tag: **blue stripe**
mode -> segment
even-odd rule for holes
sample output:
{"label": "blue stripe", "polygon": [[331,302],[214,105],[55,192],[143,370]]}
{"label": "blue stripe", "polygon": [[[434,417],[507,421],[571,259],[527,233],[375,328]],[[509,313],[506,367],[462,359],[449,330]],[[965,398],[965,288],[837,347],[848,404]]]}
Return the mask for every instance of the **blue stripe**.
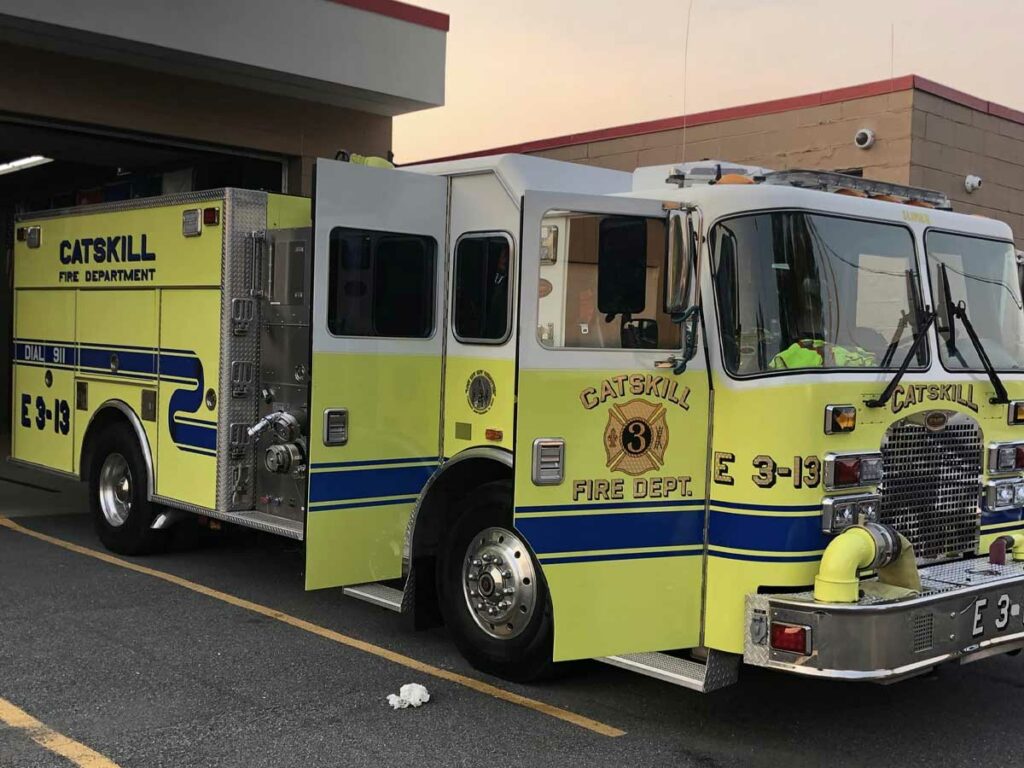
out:
{"label": "blue stripe", "polygon": [[1000,511],[990,511],[983,507],[982,509],[981,522],[982,527],[995,524],[1021,521],[1024,509],[1017,508]]}
{"label": "blue stripe", "polygon": [[656,501],[646,502],[623,502],[601,503],[572,504],[516,507],[516,514],[542,512],[583,511],[595,510],[600,511],[612,511],[624,509],[650,509],[696,507],[702,507],[705,503],[703,499],[697,500]]}
{"label": "blue stripe", "polygon": [[309,495],[309,503],[390,496],[418,494],[435,470],[434,465],[408,467],[404,466],[316,473],[310,474]]}
{"label": "blue stripe", "polygon": [[601,555],[585,555],[548,558],[539,558],[544,565],[572,563],[644,559],[667,557],[689,557],[703,555],[701,550],[683,551],[628,553]]}
{"label": "blue stripe", "polygon": [[817,562],[821,560],[821,555],[788,556],[782,555],[755,555],[710,551],[709,554],[712,557],[744,561],[759,562]]}
{"label": "blue stripe", "polygon": [[814,551],[824,549],[829,539],[822,533],[820,516],[806,517],[775,517],[718,512],[713,510],[710,517],[709,530],[709,541],[710,545],[739,549],[785,553],[789,552]]}
{"label": "blue stripe", "polygon": [[812,512],[821,510],[821,504],[809,505],[782,505],[784,506],[730,502],[711,500],[709,504],[713,507],[744,510],[770,511],[775,512]]}
{"label": "blue stripe", "polygon": [[50,367],[76,367],[78,351],[76,347],[65,344],[27,342],[26,340],[19,340],[13,343],[12,359],[20,363],[43,365]]}
{"label": "blue stripe", "polygon": [[361,501],[352,503],[338,504],[330,504],[322,506],[312,507],[308,511],[315,512],[339,510],[370,507],[395,505],[415,502],[418,496],[408,496],[403,498],[369,501]]}
{"label": "blue stripe", "polygon": [[98,369],[107,371],[111,370],[111,358],[115,353],[119,361],[117,372],[123,374],[156,374],[156,354],[152,352],[128,351],[120,351],[112,352],[104,350],[81,348],[80,353],[80,363],[81,367]]}
{"label": "blue stripe", "polygon": [[703,515],[700,510],[686,511],[642,512],[627,514],[595,515],[573,515],[556,517],[524,518],[516,520],[516,527],[527,539],[537,554],[559,552],[582,552],[596,550],[646,548],[701,544],[703,540]]}
{"label": "blue stripe", "polygon": [[179,445],[208,450],[215,451],[217,446],[217,429],[188,423],[179,422],[174,432],[174,442]]}
{"label": "blue stripe", "polygon": [[438,457],[435,456],[431,457],[405,458],[380,459],[342,462],[335,462],[315,463],[311,465],[312,469],[342,468],[349,467],[372,466],[378,465],[438,463]]}

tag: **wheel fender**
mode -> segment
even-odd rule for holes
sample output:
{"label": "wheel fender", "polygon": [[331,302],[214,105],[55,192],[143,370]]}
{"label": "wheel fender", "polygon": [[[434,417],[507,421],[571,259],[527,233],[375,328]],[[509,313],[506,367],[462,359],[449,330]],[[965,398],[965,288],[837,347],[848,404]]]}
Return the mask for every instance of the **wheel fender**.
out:
{"label": "wheel fender", "polygon": [[87,453],[87,448],[92,437],[94,428],[99,428],[103,422],[110,418],[112,410],[120,414],[116,418],[123,418],[131,427],[135,434],[141,450],[147,473],[147,499],[152,500],[154,495],[154,468],[151,449],[147,435],[140,419],[133,409],[122,400],[112,399],[104,402],[96,409],[90,418],[86,428],[79,459],[79,476],[85,481]]}

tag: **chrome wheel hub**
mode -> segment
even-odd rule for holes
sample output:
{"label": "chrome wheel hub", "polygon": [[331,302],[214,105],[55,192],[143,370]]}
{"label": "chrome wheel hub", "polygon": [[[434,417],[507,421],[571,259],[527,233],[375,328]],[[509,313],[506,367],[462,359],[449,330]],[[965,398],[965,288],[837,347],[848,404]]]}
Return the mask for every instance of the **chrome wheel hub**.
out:
{"label": "chrome wheel hub", "polygon": [[529,623],[536,606],[536,576],[531,557],[521,540],[513,532],[493,526],[482,531],[474,538],[467,549],[462,571],[464,595],[469,612],[478,626],[487,634],[497,639],[509,639],[521,633]]}
{"label": "chrome wheel hub", "polygon": [[133,500],[132,477],[129,465],[124,457],[117,453],[112,453],[106,457],[100,472],[99,483],[99,500],[101,510],[107,522],[114,527],[118,527],[124,524],[131,512]]}

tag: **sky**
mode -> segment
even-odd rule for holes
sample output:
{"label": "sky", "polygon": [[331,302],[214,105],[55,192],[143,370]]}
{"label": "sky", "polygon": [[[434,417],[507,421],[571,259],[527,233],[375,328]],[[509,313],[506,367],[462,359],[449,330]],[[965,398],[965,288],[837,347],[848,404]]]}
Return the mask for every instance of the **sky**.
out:
{"label": "sky", "polygon": [[395,118],[394,147],[397,162],[404,163],[571,133],[802,94],[914,73],[991,101],[1024,110],[1024,0],[691,0],[645,0],[412,0],[418,4],[449,14],[445,106]]}

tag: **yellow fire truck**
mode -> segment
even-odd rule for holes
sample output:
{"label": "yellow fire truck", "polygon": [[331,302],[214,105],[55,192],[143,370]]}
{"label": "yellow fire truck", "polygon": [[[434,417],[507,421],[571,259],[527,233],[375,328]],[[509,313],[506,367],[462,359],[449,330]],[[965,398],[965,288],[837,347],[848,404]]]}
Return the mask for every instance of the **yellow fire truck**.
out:
{"label": "yellow fire truck", "polygon": [[406,614],[419,626],[443,619],[460,650],[478,668],[514,679],[536,678],[557,661],[592,658],[701,691],[733,682],[742,663],[824,678],[885,681],[1024,647],[1024,320],[1011,231],[1001,222],[955,213],[940,193],[832,174],[733,167],[714,162],[616,172],[522,156],[496,156],[398,170],[320,160],[312,200],[229,189],[26,215],[16,224],[13,458],[87,481],[98,537],[113,551],[135,556],[159,547],[174,524],[194,514],[304,541],[307,589],[343,587],[348,594]]}

